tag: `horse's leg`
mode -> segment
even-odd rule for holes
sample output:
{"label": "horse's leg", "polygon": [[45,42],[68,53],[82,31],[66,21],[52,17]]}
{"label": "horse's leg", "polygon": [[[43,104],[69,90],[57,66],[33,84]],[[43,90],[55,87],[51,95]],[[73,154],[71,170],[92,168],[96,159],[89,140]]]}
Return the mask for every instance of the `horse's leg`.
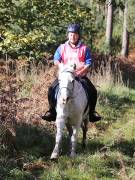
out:
{"label": "horse's leg", "polygon": [[71,142],[71,137],[73,133],[73,130],[71,125],[67,124],[66,125],[69,135],[69,140],[70,152],[71,150],[72,145]]}
{"label": "horse's leg", "polygon": [[78,128],[77,127],[73,127],[73,132],[71,138],[71,151],[70,155],[71,157],[75,157],[76,155],[76,148],[77,140],[77,136],[78,130],[77,132]]}
{"label": "horse's leg", "polygon": [[62,133],[64,126],[64,122],[62,121],[56,121],[56,129],[57,129],[55,141],[55,146],[53,151],[51,155],[51,158],[49,159],[57,159],[59,155],[61,142],[62,140]]}
{"label": "horse's leg", "polygon": [[69,137],[71,137],[73,133],[73,129],[72,129],[71,125],[67,124],[66,125],[69,135]]}
{"label": "horse's leg", "polygon": [[83,132],[82,145],[83,150],[86,146],[86,137],[88,129],[88,120],[86,118],[82,123],[81,127]]}

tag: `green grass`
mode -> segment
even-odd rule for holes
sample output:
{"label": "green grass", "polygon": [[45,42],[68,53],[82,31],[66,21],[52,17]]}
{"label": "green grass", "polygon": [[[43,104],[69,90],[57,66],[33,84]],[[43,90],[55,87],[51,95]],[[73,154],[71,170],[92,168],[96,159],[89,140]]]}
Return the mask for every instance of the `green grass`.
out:
{"label": "green grass", "polygon": [[76,158],[72,159],[68,157],[68,146],[66,133],[63,139],[63,149],[62,154],[57,162],[53,162],[49,160],[54,144],[55,131],[49,128],[49,124],[43,127],[38,127],[26,124],[18,125],[17,130],[17,138],[16,143],[20,153],[18,154],[14,153],[13,155],[6,153],[6,149],[0,147],[0,179],[13,180],[38,179],[45,180],[93,180],[100,179],[105,180],[130,179],[134,179],[135,175],[135,123],[134,119],[135,109],[135,90],[119,85],[115,85],[117,86],[112,87],[100,89],[98,103],[97,108],[99,112],[104,116],[103,120],[97,123],[95,132],[93,129],[89,128],[87,142],[87,148],[83,151],[81,147],[81,130],[79,133],[78,147],[77,150],[78,155]]}

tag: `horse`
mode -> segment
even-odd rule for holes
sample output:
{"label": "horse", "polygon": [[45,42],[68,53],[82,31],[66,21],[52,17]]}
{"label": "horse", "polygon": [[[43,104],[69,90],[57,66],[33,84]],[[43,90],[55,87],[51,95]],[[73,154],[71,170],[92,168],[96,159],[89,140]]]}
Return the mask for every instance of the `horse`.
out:
{"label": "horse", "polygon": [[82,146],[85,147],[86,143],[86,136],[88,128],[88,117],[89,119],[88,113],[89,115],[88,99],[85,91],[81,84],[82,83],[77,80],[76,81],[75,72],[76,66],[75,64],[71,65],[64,65],[59,68],[58,78],[59,84],[59,86],[57,95],[56,114],[57,112],[56,121],[56,129],[55,146],[51,155],[51,159],[56,159],[58,158],[60,154],[61,146],[63,131],[64,127],[66,127],[68,131],[70,139],[70,157],[74,157],[76,156],[76,152],[77,138],[79,128],[82,128],[83,135],[82,142]]}

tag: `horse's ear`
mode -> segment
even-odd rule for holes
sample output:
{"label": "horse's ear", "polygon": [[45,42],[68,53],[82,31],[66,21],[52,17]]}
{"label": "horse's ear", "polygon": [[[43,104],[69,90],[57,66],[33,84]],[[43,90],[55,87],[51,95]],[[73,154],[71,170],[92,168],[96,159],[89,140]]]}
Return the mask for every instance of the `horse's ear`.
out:
{"label": "horse's ear", "polygon": [[71,63],[70,66],[73,70],[76,70],[76,64],[75,63]]}
{"label": "horse's ear", "polygon": [[76,71],[76,64],[75,63],[71,65],[71,66],[74,72],[75,69]]}
{"label": "horse's ear", "polygon": [[64,65],[63,63],[59,63],[59,71],[63,71]]}
{"label": "horse's ear", "polygon": [[74,72],[76,67],[75,64],[72,63],[71,65],[71,63],[67,65],[67,70],[73,72]]}
{"label": "horse's ear", "polygon": [[76,70],[76,66],[75,62],[73,66],[74,70]]}

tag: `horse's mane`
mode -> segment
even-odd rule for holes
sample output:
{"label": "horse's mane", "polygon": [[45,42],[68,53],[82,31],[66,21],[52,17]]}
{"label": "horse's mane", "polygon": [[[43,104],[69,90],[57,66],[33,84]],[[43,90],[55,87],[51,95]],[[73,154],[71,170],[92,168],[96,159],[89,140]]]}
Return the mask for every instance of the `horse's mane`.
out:
{"label": "horse's mane", "polygon": [[67,71],[74,73],[76,69],[76,64],[74,63],[69,63],[65,65],[63,64],[59,64],[59,74],[66,71],[69,72]]}

